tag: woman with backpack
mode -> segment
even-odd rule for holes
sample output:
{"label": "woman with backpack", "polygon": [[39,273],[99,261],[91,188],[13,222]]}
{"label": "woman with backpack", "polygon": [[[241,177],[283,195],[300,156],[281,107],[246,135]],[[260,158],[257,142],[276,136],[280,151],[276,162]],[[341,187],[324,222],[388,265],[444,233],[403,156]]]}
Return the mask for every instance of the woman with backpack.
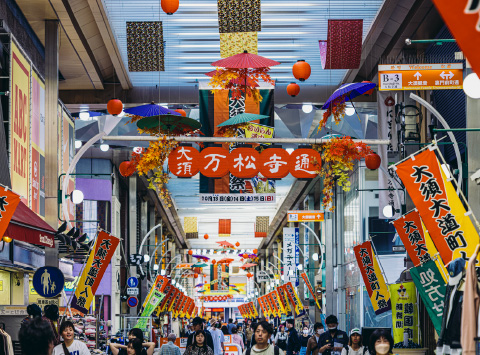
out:
{"label": "woman with backpack", "polygon": [[285,328],[283,324],[280,324],[277,333],[274,340],[275,345],[276,345],[281,349],[285,351],[286,351],[287,341],[288,335],[285,331]]}
{"label": "woman with backpack", "polygon": [[370,355],[367,347],[362,346],[362,337],[361,332],[359,328],[355,328],[351,330],[349,340],[348,347],[343,349],[341,355]]}

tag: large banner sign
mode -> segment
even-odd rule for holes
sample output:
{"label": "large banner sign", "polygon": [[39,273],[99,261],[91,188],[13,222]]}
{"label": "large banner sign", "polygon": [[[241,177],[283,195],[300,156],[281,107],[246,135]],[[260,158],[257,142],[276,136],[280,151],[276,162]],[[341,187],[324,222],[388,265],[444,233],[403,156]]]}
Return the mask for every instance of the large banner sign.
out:
{"label": "large banner sign", "polygon": [[416,292],[415,286],[413,282],[407,282],[399,284],[393,284],[389,286],[392,303],[392,319],[394,342],[395,344],[402,342],[406,338],[416,344],[419,344],[418,333],[418,316]]}
{"label": "large banner sign", "polygon": [[367,241],[354,247],[354,252],[368,293],[374,310],[377,315],[381,314],[387,311],[391,310],[391,305],[390,294],[372,247],[371,241]]}
{"label": "large banner sign", "polygon": [[429,261],[410,270],[411,275],[421,298],[426,308],[438,335],[441,333],[443,312],[444,308],[444,299],[446,291],[446,284],[436,264],[432,261]]}
{"label": "large banner sign", "polygon": [[2,185],[0,185],[0,240],[2,239],[4,234],[17,207],[20,202],[20,196]]}
{"label": "large banner sign", "polygon": [[11,43],[11,78],[12,82],[11,95],[10,141],[10,147],[11,177],[12,189],[22,196],[22,201],[28,206],[30,206],[30,193],[29,189],[30,165],[30,77],[31,66],[13,41]]}
{"label": "large banner sign", "polygon": [[300,299],[291,282],[287,282],[284,286],[288,296],[293,308],[294,308],[297,316],[304,311],[303,305]]}
{"label": "large banner sign", "polygon": [[430,148],[402,162],[394,167],[398,175],[403,182],[436,246],[446,266],[450,261],[460,257],[467,259],[474,251],[479,238],[478,234],[469,216],[471,212],[467,213],[452,183],[446,177],[431,146]]}
{"label": "large banner sign", "polygon": [[85,314],[87,314],[98,287],[114,253],[119,243],[119,239],[111,235],[104,231],[100,231],[97,236],[93,249],[91,251],[85,267],[79,280],[77,289],[71,303],[71,307]]}
{"label": "large banner sign", "polygon": [[149,318],[158,306],[162,300],[165,296],[164,294],[154,289],[153,293],[149,294],[145,301],[147,301],[143,310],[140,317],[144,317],[139,320],[135,326],[135,328],[139,328],[145,331],[148,324]]}
{"label": "large banner sign", "polygon": [[285,283],[292,282],[297,286],[297,258],[296,256],[299,251],[298,249],[299,247],[295,240],[297,240],[296,236],[299,235],[299,228],[295,228],[285,227],[283,230],[283,259],[284,273]]}

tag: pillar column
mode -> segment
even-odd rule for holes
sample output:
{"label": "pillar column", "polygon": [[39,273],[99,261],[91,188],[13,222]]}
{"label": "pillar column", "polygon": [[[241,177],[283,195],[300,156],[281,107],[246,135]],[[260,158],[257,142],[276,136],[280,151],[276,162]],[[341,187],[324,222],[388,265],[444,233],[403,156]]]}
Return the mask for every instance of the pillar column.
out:
{"label": "pillar column", "polygon": [[[58,201],[57,203],[58,188],[58,100],[59,44],[59,20],[46,20],[45,23],[45,125],[45,139],[46,143],[45,160],[45,168],[46,212],[45,218],[47,223],[56,229],[58,226]],[[58,245],[54,248],[45,248],[45,265],[58,267],[59,263],[58,250]]]}
{"label": "pillar column", "polygon": [[[128,228],[128,238],[127,259],[131,254],[135,254],[137,251],[137,177],[133,176],[128,178],[128,221],[129,219]],[[137,307],[129,307],[129,315],[137,315]],[[137,276],[137,271],[135,266],[129,266],[130,270],[130,275]],[[139,299],[139,304],[142,304],[140,297]],[[139,297],[142,295],[138,295]]]}

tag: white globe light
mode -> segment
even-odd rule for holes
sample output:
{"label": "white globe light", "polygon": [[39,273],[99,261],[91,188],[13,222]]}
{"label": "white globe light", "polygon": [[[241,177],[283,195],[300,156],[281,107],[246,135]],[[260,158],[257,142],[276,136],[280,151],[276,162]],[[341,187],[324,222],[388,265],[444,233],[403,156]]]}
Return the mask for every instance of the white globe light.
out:
{"label": "white globe light", "polygon": [[79,119],[82,120],[88,120],[90,119],[90,115],[89,112],[80,112],[79,115]]}
{"label": "white globe light", "polygon": [[292,276],[294,272],[293,270],[289,270],[288,273],[288,275]]}
{"label": "white globe light", "polygon": [[174,280],[172,280],[172,285],[175,285],[176,283],[176,281]]}
{"label": "white globe light", "polygon": [[275,279],[275,282],[278,286],[280,282],[280,280],[279,279]]}
{"label": "white globe light", "polygon": [[392,206],[390,205],[386,205],[383,209],[383,215],[387,218],[392,218],[394,214],[394,210]]}
{"label": "white globe light", "polygon": [[318,253],[314,253],[312,256],[312,258],[314,261],[318,261],[319,257]]}
{"label": "white globe light", "polygon": [[463,89],[466,95],[473,99],[479,99],[480,97],[480,79],[479,79],[477,74],[476,73],[472,73],[468,75],[467,76],[463,82]]}
{"label": "white globe light", "polygon": [[153,268],[155,272],[156,271],[160,268],[159,267],[158,264],[154,264]]}
{"label": "white globe light", "polygon": [[301,271],[303,269],[303,265],[301,264],[299,264],[297,268],[299,268],[297,269]]}
{"label": "white globe light", "polygon": [[451,178],[450,170],[450,166],[447,164],[441,164],[442,169],[448,180],[449,179]]}
{"label": "white globe light", "polygon": [[302,106],[302,110],[304,113],[308,113],[312,112],[313,108],[313,105],[311,104],[303,104]]}
{"label": "white globe light", "polygon": [[109,149],[109,145],[104,143],[105,144],[101,144],[100,147],[100,148],[103,152],[107,152]]}
{"label": "white globe light", "polygon": [[161,269],[161,276],[165,276],[166,272],[166,270],[165,269]]}
{"label": "white globe light", "polygon": [[351,116],[355,114],[355,108],[351,107],[347,107],[345,111],[345,113],[347,116]]}
{"label": "white globe light", "polygon": [[79,140],[75,140],[75,148],[77,149],[81,148],[83,143],[81,143],[83,142]]}
{"label": "white globe light", "polygon": [[144,262],[148,262],[150,260],[150,256],[147,254],[145,254],[144,257]]}
{"label": "white globe light", "polygon": [[74,204],[78,204],[82,203],[84,199],[84,195],[82,191],[80,190],[74,190],[71,195],[71,200]]}

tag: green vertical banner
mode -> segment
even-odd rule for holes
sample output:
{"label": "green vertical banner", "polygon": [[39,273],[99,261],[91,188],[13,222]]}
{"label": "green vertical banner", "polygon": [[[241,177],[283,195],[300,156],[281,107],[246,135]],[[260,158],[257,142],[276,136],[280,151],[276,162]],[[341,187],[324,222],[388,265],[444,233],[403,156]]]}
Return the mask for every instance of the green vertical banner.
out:
{"label": "green vertical banner", "polygon": [[419,294],[426,308],[438,335],[440,335],[441,329],[444,306],[444,299],[446,291],[446,285],[442,276],[437,266],[434,261],[431,260],[410,270],[411,275],[417,288]]}
{"label": "green vertical banner", "polygon": [[393,329],[394,343],[400,343],[407,339],[408,341],[418,345],[418,317],[417,300],[415,286],[413,282],[404,282],[404,283],[388,285],[391,297],[392,313],[392,325]]}
{"label": "green vertical banner", "polygon": [[135,328],[139,328],[145,331],[148,324],[148,318],[145,318],[151,316],[154,311],[158,306],[162,300],[165,296],[166,295],[156,290],[152,293],[151,293],[149,298],[147,302],[146,303],[145,307],[141,314],[141,317],[145,317],[140,319],[137,323],[135,327]]}

